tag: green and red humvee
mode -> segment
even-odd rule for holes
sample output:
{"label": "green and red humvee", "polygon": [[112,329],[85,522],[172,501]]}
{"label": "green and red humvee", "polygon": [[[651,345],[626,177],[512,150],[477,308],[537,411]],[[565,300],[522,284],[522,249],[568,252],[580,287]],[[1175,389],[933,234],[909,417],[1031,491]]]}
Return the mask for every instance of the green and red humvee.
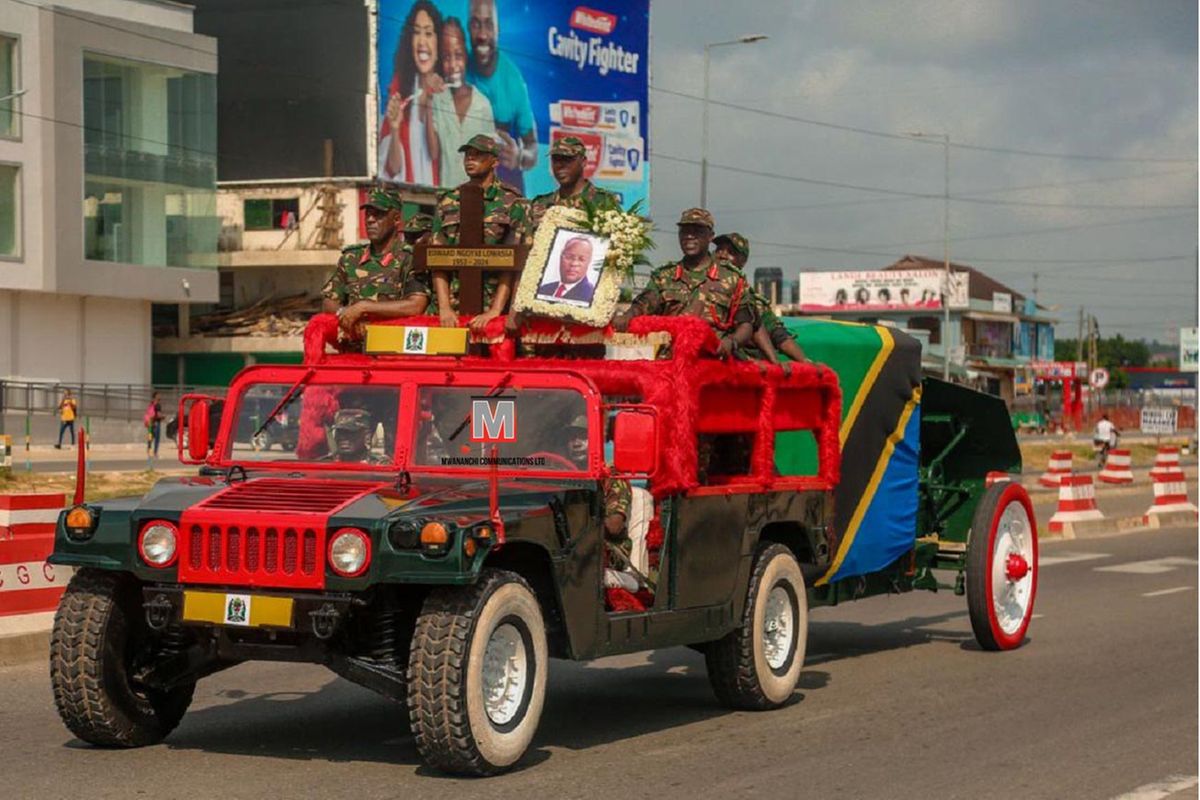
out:
{"label": "green and red humvee", "polygon": [[[543,706],[550,659],[576,660],[686,644],[703,652],[716,698],[734,709],[772,709],[791,701],[804,661],[809,608],[881,593],[946,588],[967,596],[973,630],[984,649],[1020,646],[1030,621],[1037,581],[1037,533],[1028,495],[1006,475],[1020,469],[1020,457],[1001,401],[921,376],[916,340],[886,328],[802,320],[787,323],[817,364],[774,366],[715,358],[716,339],[701,321],[681,318],[639,318],[627,336],[591,332],[573,344],[570,330],[541,330],[555,352],[517,358],[511,343],[493,340],[489,355],[430,355],[433,328],[407,326],[425,354],[324,354],[324,343],[300,366],[251,366],[236,376],[223,399],[190,396],[181,401],[180,455],[199,465],[198,475],[164,479],[143,497],[81,504],[60,517],[51,563],[76,568],[54,621],[50,680],[66,727],[87,743],[125,747],[158,743],[180,723],[200,678],[248,660],[313,661],[404,704],[421,757],[438,770],[489,775],[513,767],[533,740]],[[606,499],[616,486],[628,491],[627,546],[643,547],[640,557],[605,535]],[[255,437],[283,414],[300,423],[294,449],[262,449]],[[208,421],[222,403],[219,427]]]}

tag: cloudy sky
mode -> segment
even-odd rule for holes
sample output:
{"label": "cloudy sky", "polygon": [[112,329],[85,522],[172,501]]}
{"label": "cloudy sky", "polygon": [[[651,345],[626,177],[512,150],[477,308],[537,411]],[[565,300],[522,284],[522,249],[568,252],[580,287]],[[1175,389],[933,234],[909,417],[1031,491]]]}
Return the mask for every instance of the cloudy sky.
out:
{"label": "cloudy sky", "polygon": [[[763,32],[767,41],[712,49],[708,202],[721,230],[740,230],[752,240],[752,267],[779,266],[789,277],[804,269],[881,268],[907,253],[942,258],[943,145],[907,139],[905,132],[950,133],[951,259],[978,267],[1022,293],[1032,293],[1036,272],[1039,302],[1060,308],[1059,336],[1075,337],[1079,305],[1097,316],[1102,334],[1174,340],[1178,326],[1197,324],[1197,12],[1195,0],[748,0],[739,4],[706,0],[652,0],[651,140],[653,214],[660,224],[699,200],[703,44]],[[671,234],[659,234],[660,256],[669,257],[675,249]]]}

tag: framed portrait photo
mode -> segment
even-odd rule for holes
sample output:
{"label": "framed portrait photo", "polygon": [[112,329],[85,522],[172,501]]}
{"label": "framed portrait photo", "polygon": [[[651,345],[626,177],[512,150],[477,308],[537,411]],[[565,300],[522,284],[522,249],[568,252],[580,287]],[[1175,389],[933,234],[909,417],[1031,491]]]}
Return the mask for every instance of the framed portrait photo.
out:
{"label": "framed portrait photo", "polygon": [[599,327],[608,324],[615,310],[622,278],[618,270],[608,263],[610,243],[608,238],[587,230],[583,212],[563,207],[553,207],[546,213],[535,234],[513,301],[513,310]]}

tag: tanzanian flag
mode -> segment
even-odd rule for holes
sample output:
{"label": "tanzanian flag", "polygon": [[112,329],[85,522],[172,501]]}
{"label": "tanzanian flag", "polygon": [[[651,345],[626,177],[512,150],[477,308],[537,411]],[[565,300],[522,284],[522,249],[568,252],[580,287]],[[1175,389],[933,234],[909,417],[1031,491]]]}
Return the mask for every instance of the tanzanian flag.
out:
{"label": "tanzanian flag", "polygon": [[[841,435],[841,481],[834,491],[835,507],[834,521],[839,543],[828,572],[816,581],[817,585],[877,571],[891,564],[914,546],[918,505],[918,485],[921,376],[921,346],[915,338],[889,327],[804,318],[784,318],[783,322],[811,359],[829,366],[837,373],[843,396]],[[810,475],[817,473],[816,443],[809,432],[777,433],[775,456],[777,469],[784,475]]]}

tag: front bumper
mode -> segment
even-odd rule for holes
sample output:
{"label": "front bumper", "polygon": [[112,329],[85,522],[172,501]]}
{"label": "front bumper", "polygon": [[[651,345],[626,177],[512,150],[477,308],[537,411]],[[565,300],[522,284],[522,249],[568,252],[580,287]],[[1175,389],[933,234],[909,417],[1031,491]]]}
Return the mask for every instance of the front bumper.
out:
{"label": "front bumper", "polygon": [[224,628],[232,632],[242,631],[293,632],[312,635],[321,640],[329,640],[344,623],[353,607],[365,605],[366,599],[343,593],[307,593],[248,590],[243,587],[188,587],[177,585],[145,585],[143,589],[143,607],[148,625],[155,630],[163,630],[172,625]]}

